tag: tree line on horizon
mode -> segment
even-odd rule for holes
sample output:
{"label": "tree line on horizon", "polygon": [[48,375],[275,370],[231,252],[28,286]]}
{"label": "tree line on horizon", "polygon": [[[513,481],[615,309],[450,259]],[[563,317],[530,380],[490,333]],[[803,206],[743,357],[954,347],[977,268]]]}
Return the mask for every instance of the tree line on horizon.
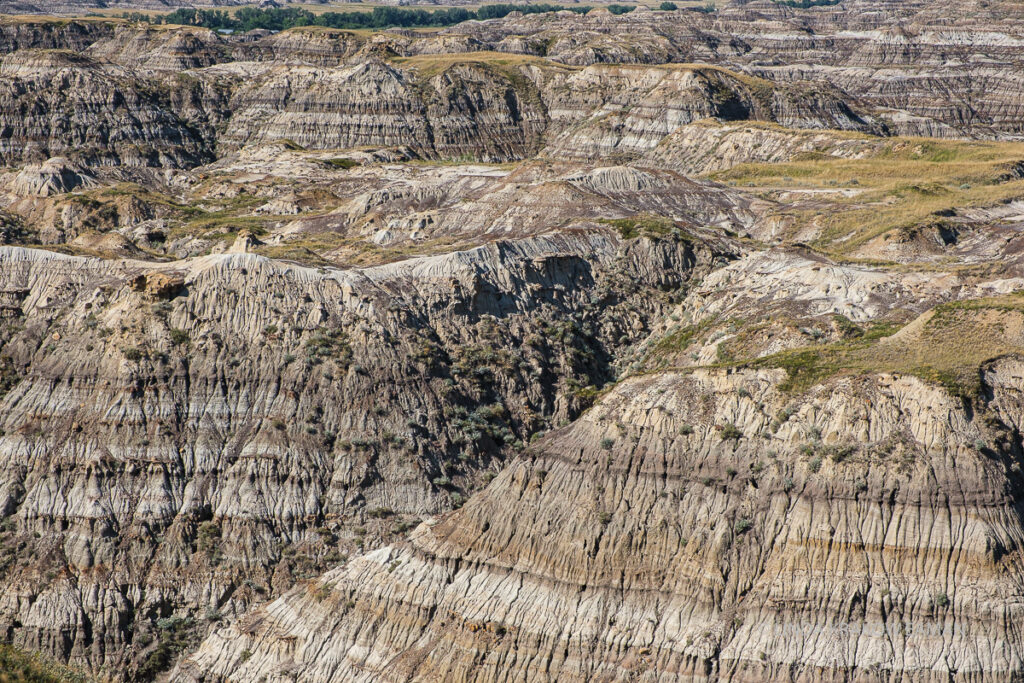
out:
{"label": "tree line on horizon", "polygon": [[[566,10],[584,15],[594,8],[590,6],[569,6],[541,3],[537,4],[502,4],[486,5],[474,10],[456,7],[430,10],[393,7],[376,7],[369,11],[327,12],[316,14],[306,9],[294,7],[261,9],[252,7],[243,7],[232,13],[225,10],[211,9],[181,8],[163,15],[151,15],[135,12],[126,12],[121,15],[122,19],[158,24],[185,25],[240,32],[262,29],[276,31],[305,26],[320,26],[341,29],[379,29],[397,27],[444,27],[470,20],[482,20],[502,18],[515,11],[530,14],[552,12]],[[614,14],[620,15],[632,11],[637,5],[612,4],[604,6]]]}

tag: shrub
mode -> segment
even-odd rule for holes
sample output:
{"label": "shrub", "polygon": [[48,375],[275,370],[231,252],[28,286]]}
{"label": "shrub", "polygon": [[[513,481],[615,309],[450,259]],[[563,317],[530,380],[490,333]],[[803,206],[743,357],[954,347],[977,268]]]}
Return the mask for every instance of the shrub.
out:
{"label": "shrub", "polygon": [[614,445],[614,440],[610,438],[603,438],[600,443],[601,448],[605,450],[610,450]]}
{"label": "shrub", "polygon": [[667,2],[663,2],[659,5],[659,9],[663,11],[673,11],[678,10],[678,6],[674,2],[670,2],[666,1]]}
{"label": "shrub", "polygon": [[736,522],[734,529],[737,534],[743,534],[750,530],[752,526],[752,521],[746,518],[742,518]]}
{"label": "shrub", "polygon": [[217,524],[211,521],[206,521],[199,526],[197,536],[197,546],[198,550],[209,555],[214,554],[218,548],[221,537],[221,529]]}
{"label": "shrub", "polygon": [[332,158],[324,160],[326,164],[341,169],[346,170],[359,165],[359,162],[348,158],[338,157],[340,158]]}
{"label": "shrub", "polygon": [[856,450],[853,446],[847,445],[831,447],[826,450],[833,461],[839,463],[855,453]]}
{"label": "shrub", "polygon": [[685,424],[680,427],[679,432],[682,435],[690,435],[694,433],[694,430],[692,426],[688,424]]}
{"label": "shrub", "polygon": [[723,424],[721,428],[721,436],[723,440],[737,440],[743,436],[743,434],[734,424],[726,422],[728,423]]}
{"label": "shrub", "polygon": [[185,330],[177,329],[170,329],[170,337],[172,344],[179,346],[188,344],[190,341],[190,336]]}

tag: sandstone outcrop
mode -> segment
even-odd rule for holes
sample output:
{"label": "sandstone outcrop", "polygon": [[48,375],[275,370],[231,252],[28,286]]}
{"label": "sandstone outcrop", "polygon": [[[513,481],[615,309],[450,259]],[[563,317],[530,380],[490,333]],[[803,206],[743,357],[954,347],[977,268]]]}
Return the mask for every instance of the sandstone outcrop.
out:
{"label": "sandstone outcrop", "polygon": [[195,164],[211,158],[208,143],[199,137],[192,128],[171,111],[165,96],[118,68],[101,66],[78,53],[48,50],[22,50],[6,54],[0,64],[0,99],[3,103],[0,121],[5,133],[0,149],[0,160],[9,164],[63,156],[91,164],[137,166],[154,165],[175,167]]}
{"label": "sandstone outcrop", "polygon": [[1021,678],[1021,394],[1024,383],[1024,169],[1019,86],[1024,27],[1012,3],[853,0],[804,9],[756,0],[701,10],[520,14],[432,30],[339,31],[314,27],[236,34],[107,18],[0,20],[0,462],[0,641],[116,681],[583,680],[987,681]]}
{"label": "sandstone outcrop", "polygon": [[665,305],[650,294],[707,270],[722,250],[669,239],[622,242],[610,231],[555,235],[361,271],[320,273],[247,254],[211,256],[163,268],[132,261],[108,262],[6,248],[1,291],[20,291],[21,333],[12,320],[3,349],[16,382],[4,395],[2,447],[8,462],[0,506],[10,524],[2,542],[20,548],[17,562],[5,566],[5,595],[0,601],[0,629],[21,647],[43,650],[93,668],[142,675],[156,647],[170,647],[152,620],[191,613],[190,632],[201,635],[215,620],[206,614],[232,615],[339,560],[339,550],[378,544],[402,524],[460,501],[480,478],[544,424],[573,417],[585,403],[578,388],[602,384],[614,375],[615,351],[646,330],[646,321]]}
{"label": "sandstone outcrop", "polygon": [[667,680],[864,679],[967,680],[1019,676],[1023,652],[1012,625],[1019,617],[1022,524],[1014,501],[1022,484],[1018,443],[1010,436],[1020,414],[1019,391],[1005,384],[1020,373],[1020,360],[1006,359],[985,369],[989,402],[975,415],[942,391],[910,378],[883,375],[833,383],[797,397],[778,391],[779,371],[667,373],[625,381],[571,427],[550,434],[460,510],[423,523],[404,543],[379,549],[286,594],[233,625],[218,630],[177,669],[173,681],[243,681],[262,675],[298,681],[431,680],[437,677],[479,680]]}
{"label": "sandstone outcrop", "polygon": [[57,194],[64,194],[81,187],[87,187],[97,184],[96,179],[83,169],[74,165],[64,158],[54,157],[39,165],[29,165],[23,168],[12,180],[9,187],[14,194],[25,196],[47,196]]}

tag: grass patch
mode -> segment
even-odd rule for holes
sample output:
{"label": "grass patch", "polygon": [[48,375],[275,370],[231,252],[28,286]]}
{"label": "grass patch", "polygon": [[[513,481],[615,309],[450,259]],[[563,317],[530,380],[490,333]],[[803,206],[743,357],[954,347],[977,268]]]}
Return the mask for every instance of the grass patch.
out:
{"label": "grass patch", "polygon": [[663,237],[671,235],[683,238],[684,234],[678,229],[673,221],[665,217],[648,214],[639,214],[630,218],[616,219],[600,219],[599,222],[609,225],[617,229],[621,237],[626,240],[633,239],[641,236],[654,237]]}
{"label": "grass patch", "polygon": [[85,674],[58,664],[38,653],[30,653],[19,649],[9,644],[0,644],[0,683],[85,683],[90,680]]}
{"label": "grass patch", "polygon": [[462,64],[471,64],[481,66],[498,67],[508,75],[508,68],[535,64],[567,71],[578,71],[583,67],[574,67],[555,63],[541,57],[486,51],[479,52],[426,55],[420,55],[409,57],[398,57],[391,59],[395,63],[416,70],[421,79],[428,79],[440,74],[452,66]]}
{"label": "grass patch", "polygon": [[667,334],[652,345],[644,359],[644,363],[668,357],[683,352],[708,331],[718,320],[717,316],[702,321],[694,325],[683,326]]}
{"label": "grass patch", "polygon": [[1007,354],[1024,354],[1024,293],[942,304],[927,312],[895,333],[892,325],[879,325],[850,340],[832,344],[786,351],[744,363],[749,367],[780,368],[786,370],[787,378],[780,388],[790,392],[801,392],[835,375],[883,372],[914,375],[928,382],[941,385],[954,395],[972,398],[980,391],[979,367],[987,361]]}
{"label": "grass patch", "polygon": [[712,179],[738,186],[753,186],[770,193],[796,189],[833,191],[824,197],[829,206],[791,210],[797,229],[813,222],[822,227],[812,246],[824,252],[839,256],[853,254],[867,242],[890,231],[912,228],[958,208],[993,205],[1024,196],[1024,182],[1011,171],[1024,157],[1024,144],[1013,142],[969,142],[903,138],[893,138],[863,158],[842,158],[820,153],[811,153],[789,162],[745,164],[709,175]]}
{"label": "grass patch", "polygon": [[324,163],[332,167],[340,169],[347,170],[360,165],[358,161],[348,158],[341,157],[337,158],[331,158],[324,160]]}

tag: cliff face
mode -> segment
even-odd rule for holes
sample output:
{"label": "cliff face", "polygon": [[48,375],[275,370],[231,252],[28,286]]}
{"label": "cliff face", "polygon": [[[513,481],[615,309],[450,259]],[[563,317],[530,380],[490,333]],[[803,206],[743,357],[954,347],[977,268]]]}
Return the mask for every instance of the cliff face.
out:
{"label": "cliff face", "polygon": [[228,58],[228,46],[216,33],[208,29],[194,28],[168,28],[156,27],[140,29],[132,26],[121,25],[116,27],[110,35],[89,45],[88,52],[95,59],[114,62],[126,67],[147,71],[169,71],[174,72],[210,66]]}
{"label": "cliff face", "polygon": [[422,524],[405,543],[379,549],[286,594],[233,626],[216,631],[176,672],[174,680],[249,680],[261,674],[303,681],[472,679],[477,680],[763,680],[781,677],[821,680],[912,678],[916,680],[1010,679],[1023,667],[1021,644],[1011,625],[1020,618],[1023,523],[1018,505],[1020,444],[1013,431],[1019,418],[1019,361],[1008,358],[985,368],[986,404],[973,414],[943,392],[911,378],[884,375],[829,383],[797,397],[779,392],[780,371],[667,373],[625,381],[569,428],[551,433],[460,510]]}
{"label": "cliff face", "polygon": [[[64,155],[95,163],[181,167],[207,162],[214,154],[256,142],[287,140],[315,149],[379,146],[403,147],[425,157],[507,160],[527,157],[546,147],[554,158],[636,157],[652,148],[682,125],[705,118],[770,121],[789,127],[952,137],[1007,138],[1021,135],[1018,74],[1024,40],[1012,12],[999,23],[981,11],[964,30],[948,31],[928,6],[886,7],[871,11],[909,23],[896,29],[849,30],[867,10],[853,3],[840,21],[824,12],[782,12],[748,4],[707,17],[697,12],[636,12],[617,17],[603,11],[520,16],[455,26],[430,35],[388,32],[369,37],[351,32],[307,28],[260,36],[220,36],[206,29],[117,25],[101,22],[6,23],[0,35],[6,51],[2,100],[12,116],[6,157],[10,162]],[[710,63],[724,68],[654,66],[680,62]],[[33,50],[84,51],[90,59]],[[84,114],[69,118],[63,113],[77,108]]]}
{"label": "cliff face", "polygon": [[[42,160],[51,156],[68,156],[87,163],[177,167],[192,166],[247,144],[284,140],[312,149],[340,149],[365,146],[404,147],[423,157],[506,160],[530,157],[548,140],[553,155],[597,158],[605,154],[635,154],[651,148],[679,125],[703,118],[774,121],[801,128],[834,128],[870,131],[876,126],[833,93],[772,92],[768,82],[748,82],[732,74],[711,69],[629,69],[601,66],[574,72],[543,63],[528,67],[507,67],[469,59],[435,66],[427,62],[410,62],[406,69],[374,60],[346,67],[269,66],[250,62],[217,65],[174,74],[179,70],[205,66],[212,58],[191,34],[162,31],[160,48],[147,50],[140,35],[126,40],[122,31],[85,57],[61,51],[21,51],[6,55],[0,75],[10,132],[4,154],[9,162]],[[130,67],[115,66],[98,58],[133,62]]]}
{"label": "cliff face", "polygon": [[4,103],[0,121],[5,133],[0,149],[0,156],[6,164],[29,161],[39,161],[56,156],[68,156],[96,165],[146,166],[150,165],[174,167],[189,166],[211,159],[209,143],[173,112],[165,94],[118,68],[99,65],[79,54],[69,52],[26,50],[5,55],[0,66],[0,100]]}
{"label": "cliff face", "polygon": [[[629,243],[600,232],[589,235],[555,235],[358,272],[323,274],[242,254],[207,257],[168,268],[84,259],[6,248],[1,290],[9,300],[4,346],[6,385],[1,443],[8,467],[0,485],[5,547],[19,552],[6,563],[0,627],[13,642],[98,668],[143,674],[165,635],[150,622],[187,609],[198,634],[222,616],[229,616],[340,559],[339,551],[378,543],[418,515],[445,509],[545,422],[573,417],[583,404],[576,388],[607,382],[617,348],[641,332],[660,306],[650,293],[708,269],[716,251],[665,240]],[[666,263],[678,277],[664,284]]]}
{"label": "cliff face", "polygon": [[251,86],[236,92],[232,104],[233,114],[223,140],[233,144],[289,138],[303,146],[324,149],[356,147],[366,145],[407,146],[421,154],[451,158],[471,155],[487,160],[529,157],[544,127],[544,117],[535,92],[519,86],[499,71],[473,65],[455,66],[432,78],[419,80],[412,74],[381,63],[374,62],[338,69],[277,67]]}
{"label": "cliff face", "polygon": [[0,21],[0,521],[0,640],[117,681],[580,680],[1014,680],[1024,675],[1021,635],[1021,388],[1024,381],[1024,144],[1018,143],[1021,26],[1013,6],[855,0],[804,11],[760,0],[704,12],[542,13],[426,31],[345,32],[314,28],[227,36],[203,29],[97,21]]}
{"label": "cliff face", "polygon": [[8,20],[0,22],[0,45],[3,53],[24,49],[66,49],[80,51],[108,36],[115,30],[110,23],[74,21],[65,22],[47,21]]}
{"label": "cliff face", "polygon": [[832,93],[774,89],[769,82],[742,78],[730,73],[712,69],[625,67],[591,66],[574,73],[560,74],[545,84],[542,95],[552,121],[564,131],[556,134],[545,153],[553,157],[599,158],[611,155],[633,156],[651,150],[684,125],[703,119],[772,121],[794,128],[819,128],[871,131],[872,123],[851,110],[841,97]]}

